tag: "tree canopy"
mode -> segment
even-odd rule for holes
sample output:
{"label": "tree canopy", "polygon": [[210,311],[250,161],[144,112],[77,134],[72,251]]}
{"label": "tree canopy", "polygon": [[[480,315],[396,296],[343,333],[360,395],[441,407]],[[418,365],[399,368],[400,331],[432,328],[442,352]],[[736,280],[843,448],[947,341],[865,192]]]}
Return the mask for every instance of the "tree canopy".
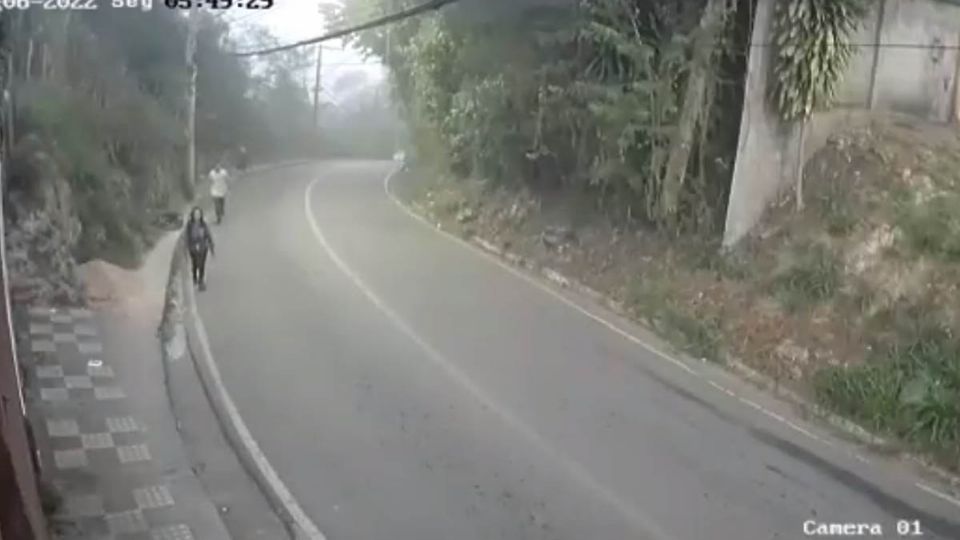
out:
{"label": "tree canopy", "polygon": [[[631,220],[638,219],[670,228],[714,229],[722,219],[729,181],[729,149],[715,142],[717,132],[738,127],[740,107],[718,107],[737,92],[738,78],[729,76],[743,63],[733,47],[737,2],[713,0],[654,1],[650,0],[585,0],[577,2],[495,2],[485,9],[471,3],[353,35],[351,43],[372,56],[381,57],[391,70],[393,94],[411,134],[411,150],[422,160],[460,177],[474,177],[498,183],[519,183],[543,189],[570,188],[586,190],[606,212]],[[329,13],[334,27],[360,22],[395,9],[414,5],[416,0],[347,0]]]}

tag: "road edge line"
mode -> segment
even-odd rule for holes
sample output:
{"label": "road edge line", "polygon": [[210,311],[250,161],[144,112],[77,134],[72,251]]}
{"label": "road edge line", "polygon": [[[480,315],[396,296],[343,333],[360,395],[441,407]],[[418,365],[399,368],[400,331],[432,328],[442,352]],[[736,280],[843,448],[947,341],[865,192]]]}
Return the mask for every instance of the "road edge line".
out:
{"label": "road edge line", "polygon": [[[223,381],[212,352],[206,330],[199,312],[194,289],[185,271],[186,255],[183,251],[183,243],[178,241],[175,257],[179,257],[177,267],[173,270],[178,276],[170,279],[179,279],[184,302],[182,322],[186,328],[188,354],[192,359],[207,397],[219,421],[220,426],[244,467],[257,483],[270,505],[284,523],[293,540],[327,540],[327,538],[307,515],[269,462],[243,420]],[[190,346],[195,339],[198,346]]]}
{"label": "road edge line", "polygon": [[[600,292],[549,267],[537,267],[522,256],[500,248],[485,238],[477,236],[466,239],[446,230],[438,223],[433,222],[400,199],[390,188],[391,180],[403,170],[403,165],[398,165],[384,178],[383,189],[388,198],[405,214],[448,239],[480,254],[515,276],[533,285],[591,319],[689,373],[710,382],[709,378],[694,370],[684,363],[602,317],[591,312],[552,288],[537,280],[535,276],[522,270],[531,271],[560,288],[574,290],[591,298],[603,307],[611,310],[615,315],[629,319],[617,302]],[[752,384],[808,414],[821,420],[867,447],[896,448],[895,444],[875,434],[853,421],[828,411],[821,406],[803,398],[798,394],[751,368],[738,359],[730,358],[722,367],[742,380]],[[955,489],[960,491],[960,477],[913,453],[900,451],[900,458]],[[938,497],[948,496],[950,502],[958,500],[949,495],[941,493]],[[825,441],[816,436],[813,440]]]}

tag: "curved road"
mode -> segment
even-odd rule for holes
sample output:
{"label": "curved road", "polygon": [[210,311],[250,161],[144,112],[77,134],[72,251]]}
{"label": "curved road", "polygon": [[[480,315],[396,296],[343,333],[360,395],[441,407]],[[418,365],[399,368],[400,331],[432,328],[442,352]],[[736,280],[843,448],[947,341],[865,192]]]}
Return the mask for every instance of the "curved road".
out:
{"label": "curved road", "polygon": [[901,467],[855,454],[855,449],[790,416],[790,412],[708,365],[672,363],[629,336],[641,332],[580,300],[576,305],[412,219],[385,194],[383,181],[392,164],[379,162],[332,162],[255,174],[233,188],[224,225],[214,230],[219,250],[210,267],[210,288],[199,296],[200,308],[225,383],[254,437],[302,507],[331,540],[458,540],[507,539],[600,540],[753,540],[801,538],[820,523],[880,525],[884,538],[897,538],[897,519],[918,520],[926,538],[960,539],[960,505],[923,488]]}

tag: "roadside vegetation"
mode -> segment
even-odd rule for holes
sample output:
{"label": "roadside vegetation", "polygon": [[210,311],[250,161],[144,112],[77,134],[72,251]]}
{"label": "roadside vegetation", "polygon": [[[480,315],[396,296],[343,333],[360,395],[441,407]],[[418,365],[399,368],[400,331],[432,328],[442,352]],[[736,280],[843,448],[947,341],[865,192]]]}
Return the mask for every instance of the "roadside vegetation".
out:
{"label": "roadside vegetation", "polygon": [[[721,251],[719,242],[739,124],[749,2],[691,0],[672,4],[646,1],[585,0],[576,11],[512,8],[494,1],[484,10],[450,8],[438,15],[404,22],[389,34],[371,30],[354,42],[387,62],[393,73],[394,94],[409,130],[408,160],[421,180],[406,197],[421,210],[463,236],[474,236],[583,282],[699,360],[748,366],[875,431],[932,454],[950,469],[960,469],[960,315],[960,172],[960,142],[955,135],[920,123],[878,117],[870,129],[837,134],[807,165],[794,190],[771,208],[756,234],[731,251]],[[858,29],[868,3],[857,0],[792,0],[777,4],[771,104],[786,121],[806,122],[815,111],[829,106],[852,52],[847,39]],[[385,0],[349,0],[335,15],[349,22],[389,8]]]}
{"label": "roadside vegetation", "polygon": [[[542,198],[531,192],[442,178],[418,185],[416,192],[406,194],[418,208],[464,236],[478,236],[542,266],[555,269],[610,297],[622,309],[698,360],[743,364],[884,436],[902,441],[906,448],[927,452],[945,467],[960,471],[960,264],[953,243],[960,231],[960,167],[960,138],[945,128],[898,118],[876,120],[870,128],[838,134],[807,163],[803,180],[809,204],[796,213],[792,192],[772,207],[756,234],[732,251],[723,253],[714,241],[647,228],[629,229],[566,198]],[[568,230],[556,240],[553,230]]]}

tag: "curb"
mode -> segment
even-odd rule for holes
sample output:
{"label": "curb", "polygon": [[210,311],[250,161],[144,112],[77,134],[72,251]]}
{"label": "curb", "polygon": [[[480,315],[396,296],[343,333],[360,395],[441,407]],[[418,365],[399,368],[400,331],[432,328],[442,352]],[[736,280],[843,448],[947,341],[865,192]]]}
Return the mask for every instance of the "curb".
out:
{"label": "curb", "polygon": [[[197,307],[195,293],[187,271],[187,256],[181,231],[178,236],[171,263],[161,324],[158,332],[162,342],[165,376],[168,368],[166,362],[172,355],[189,356],[198,374],[201,384],[222,431],[244,468],[256,483],[271,507],[283,523],[291,540],[328,540],[302,509],[265,456],[240,415],[224,384],[210,347],[208,337]],[[254,173],[311,163],[310,159],[264,165],[249,171]]]}
{"label": "curb", "polygon": [[188,283],[184,265],[185,259],[182,247],[178,247],[180,263],[175,271],[183,296],[183,321],[186,327],[187,349],[200,376],[202,384],[227,439],[233,447],[243,465],[259,486],[269,503],[284,523],[293,540],[327,540],[303,510],[273,468],[248,429],[226,388],[209,346],[207,335],[198,311],[193,287]]}
{"label": "curb", "polygon": [[[879,450],[893,452],[956,489],[960,489],[960,477],[936,465],[919,455],[901,451],[901,445],[877,435],[853,421],[831,412],[803,397],[769,377],[749,367],[738,359],[728,357],[720,365],[746,381],[795,407],[804,415],[817,418],[860,444]],[[462,240],[485,252],[500,258],[519,268],[535,273],[554,285],[564,289],[569,289],[588,297],[616,315],[641,327],[655,335],[659,335],[655,330],[630,314],[624,305],[595,289],[550,267],[541,265],[519,254],[500,248],[493,242],[475,234],[465,236],[444,228],[443,224],[416,202],[409,202],[395,196],[394,200],[441,232]],[[392,177],[399,173],[399,169],[391,173]]]}

